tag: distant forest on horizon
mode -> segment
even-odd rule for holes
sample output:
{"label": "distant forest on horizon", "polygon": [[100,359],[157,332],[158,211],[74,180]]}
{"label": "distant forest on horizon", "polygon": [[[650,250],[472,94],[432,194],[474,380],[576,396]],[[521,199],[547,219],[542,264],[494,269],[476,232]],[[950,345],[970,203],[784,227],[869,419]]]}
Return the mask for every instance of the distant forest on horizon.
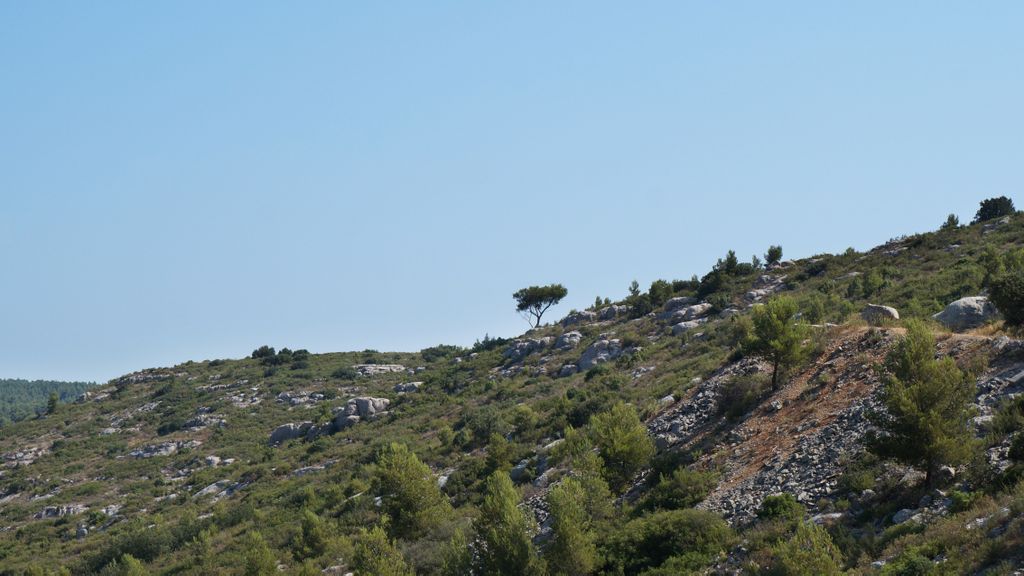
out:
{"label": "distant forest on horizon", "polygon": [[0,379],[0,426],[32,417],[45,410],[51,393],[56,392],[61,403],[65,403],[73,401],[80,395],[95,384],[90,382],[74,382],[39,380],[32,381],[21,379]]}

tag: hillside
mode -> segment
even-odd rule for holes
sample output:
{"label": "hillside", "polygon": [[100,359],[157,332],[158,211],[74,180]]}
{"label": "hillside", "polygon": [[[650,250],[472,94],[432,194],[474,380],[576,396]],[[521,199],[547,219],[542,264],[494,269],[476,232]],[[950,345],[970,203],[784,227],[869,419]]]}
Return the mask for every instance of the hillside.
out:
{"label": "hillside", "polygon": [[[719,573],[1010,574],[1024,566],[1024,486],[1014,441],[1024,420],[1024,343],[995,316],[976,328],[954,330],[932,318],[954,300],[983,294],[994,259],[1024,248],[1024,215],[1017,215],[895,239],[866,253],[849,251],[790,261],[741,263],[730,253],[702,278],[657,282],[616,302],[603,300],[510,340],[485,338],[470,349],[442,345],[417,352],[350,352],[313,355],[303,350],[258,348],[250,358],[194,362],[133,372],[61,403],[56,413],[3,426],[0,442],[0,574],[164,574],[467,573],[495,573],[484,532],[508,528],[498,521],[513,517],[509,552],[499,555],[510,573],[641,574]],[[971,455],[929,486],[921,469],[867,451],[890,371],[886,362],[914,328],[908,319],[923,319],[941,358],[948,358],[974,383]],[[747,347],[754,308],[781,296],[793,299],[804,327],[801,356],[771,390],[771,363]],[[899,320],[866,318],[860,312],[873,304],[898,309]],[[496,476],[513,480],[517,507],[500,506],[507,495]],[[638,416],[642,434],[628,426]]]}

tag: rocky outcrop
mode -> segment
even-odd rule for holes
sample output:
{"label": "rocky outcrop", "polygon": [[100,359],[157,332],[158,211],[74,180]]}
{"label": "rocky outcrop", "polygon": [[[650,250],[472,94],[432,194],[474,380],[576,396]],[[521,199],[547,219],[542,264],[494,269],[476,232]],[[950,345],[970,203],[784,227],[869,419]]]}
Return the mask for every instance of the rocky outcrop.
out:
{"label": "rocky outcrop", "polygon": [[406,367],[399,364],[359,364],[351,366],[360,376],[374,376],[406,371]]}
{"label": "rocky outcrop", "polygon": [[744,294],[743,300],[749,305],[759,302],[784,289],[785,285],[786,276],[775,276],[766,274],[759,277],[755,282],[751,290]]}
{"label": "rocky outcrop", "polygon": [[290,391],[283,391],[277,395],[276,399],[278,402],[285,403],[291,406],[309,406],[323,401],[325,398],[322,393],[314,393]]}
{"label": "rocky outcrop", "polygon": [[53,506],[47,506],[33,516],[33,518],[38,519],[58,518],[67,516],[78,515],[88,510],[87,506],[76,504]]}
{"label": "rocky outcrop", "polygon": [[555,348],[559,350],[570,350],[576,348],[580,343],[582,339],[582,334],[577,331],[571,331],[563,334],[558,337],[555,342]]}
{"label": "rocky outcrop", "polygon": [[872,304],[868,304],[861,310],[861,316],[869,325],[876,326],[881,325],[885,323],[899,320],[900,317],[898,312],[895,308],[887,306]]}
{"label": "rocky outcrop", "polygon": [[588,310],[573,312],[566,316],[561,322],[562,326],[566,327],[575,325],[592,323],[598,320],[598,313]]}
{"label": "rocky outcrop", "polygon": [[627,305],[611,305],[598,310],[598,318],[602,321],[609,321],[628,316],[631,310],[631,307]]}
{"label": "rocky outcrop", "polygon": [[951,303],[941,312],[933,315],[934,319],[953,331],[962,331],[978,327],[999,318],[999,313],[995,306],[985,296],[973,296],[959,299]]}
{"label": "rocky outcrop", "polygon": [[585,371],[601,363],[616,359],[623,354],[624,350],[619,339],[613,339],[601,338],[585,350],[577,364],[579,371]]}
{"label": "rocky outcrop", "polygon": [[552,341],[552,337],[545,337],[537,339],[521,339],[513,341],[506,349],[502,355],[511,362],[518,362],[530,354],[548,347]]}
{"label": "rocky outcrop", "polygon": [[391,401],[383,398],[360,397],[349,400],[347,404],[336,412],[333,422],[335,432],[342,430],[363,421],[372,421],[388,414],[387,409]]}

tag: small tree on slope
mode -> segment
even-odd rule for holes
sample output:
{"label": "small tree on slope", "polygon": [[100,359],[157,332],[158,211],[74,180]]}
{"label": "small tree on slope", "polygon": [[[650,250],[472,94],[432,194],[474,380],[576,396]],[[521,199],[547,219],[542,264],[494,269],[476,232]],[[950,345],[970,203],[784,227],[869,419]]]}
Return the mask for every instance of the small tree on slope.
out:
{"label": "small tree on slope", "polygon": [[762,357],[772,363],[772,391],[777,390],[780,372],[798,363],[806,355],[806,349],[803,343],[806,333],[806,326],[796,319],[797,307],[795,301],[787,296],[778,296],[770,300],[765,304],[756,306],[752,313],[753,332],[743,345],[744,353]]}
{"label": "small tree on slope", "polygon": [[974,413],[971,403],[975,393],[974,386],[951,358],[935,359],[935,340],[924,325],[917,321],[908,321],[907,332],[890,354],[887,361],[888,376],[882,390],[882,401],[886,411],[871,414],[870,419],[882,432],[868,439],[868,447],[879,456],[895,459],[925,471],[927,485],[932,486],[937,471],[941,466],[958,464],[968,459],[975,441],[969,422]]}

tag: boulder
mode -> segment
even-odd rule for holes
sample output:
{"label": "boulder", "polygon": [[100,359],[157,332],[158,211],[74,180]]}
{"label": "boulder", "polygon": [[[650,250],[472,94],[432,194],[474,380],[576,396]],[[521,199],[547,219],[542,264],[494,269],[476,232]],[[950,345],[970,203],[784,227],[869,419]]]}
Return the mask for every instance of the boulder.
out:
{"label": "boulder", "polygon": [[872,326],[876,326],[886,322],[894,321],[900,318],[898,311],[894,308],[887,306],[872,304],[868,304],[861,310],[861,317]]}
{"label": "boulder", "polygon": [[378,412],[385,411],[390,404],[390,400],[382,398],[366,397],[358,397],[349,401],[349,404],[355,403],[356,413],[362,418],[367,418],[372,416]]}
{"label": "boulder", "polygon": [[558,374],[558,377],[567,377],[575,374],[578,370],[577,366],[572,364],[563,365]]}
{"label": "boulder", "polygon": [[954,480],[956,476],[956,469],[950,466],[941,466],[937,472],[935,477],[935,481],[938,485],[942,486],[951,484]]}
{"label": "boulder", "polygon": [[703,324],[706,321],[702,320],[689,320],[691,321],[686,321],[673,325],[672,329],[672,333],[675,337]]}
{"label": "boulder", "polygon": [[397,393],[405,393],[418,392],[420,388],[423,384],[423,382],[410,382],[406,383],[395,384],[394,391]]}
{"label": "boulder", "polygon": [[901,509],[893,515],[892,520],[892,524],[901,524],[908,521],[914,517],[917,512],[916,510],[908,509]]}
{"label": "boulder", "polygon": [[981,326],[991,321],[999,318],[999,313],[995,306],[985,296],[973,296],[959,299],[951,303],[941,312],[933,315],[935,319],[948,328],[955,331],[962,331]]}
{"label": "boulder", "polygon": [[309,421],[297,423],[287,423],[276,428],[271,434],[268,443],[273,446],[285,441],[297,438],[304,437],[309,430],[314,424]]}
{"label": "boulder", "polygon": [[571,331],[563,334],[558,337],[555,343],[555,347],[560,350],[569,350],[578,346],[582,339],[582,334],[577,331]]}
{"label": "boulder", "polygon": [[334,419],[334,429],[340,431],[357,424],[362,419],[357,415],[350,415],[343,412],[339,412]]}

